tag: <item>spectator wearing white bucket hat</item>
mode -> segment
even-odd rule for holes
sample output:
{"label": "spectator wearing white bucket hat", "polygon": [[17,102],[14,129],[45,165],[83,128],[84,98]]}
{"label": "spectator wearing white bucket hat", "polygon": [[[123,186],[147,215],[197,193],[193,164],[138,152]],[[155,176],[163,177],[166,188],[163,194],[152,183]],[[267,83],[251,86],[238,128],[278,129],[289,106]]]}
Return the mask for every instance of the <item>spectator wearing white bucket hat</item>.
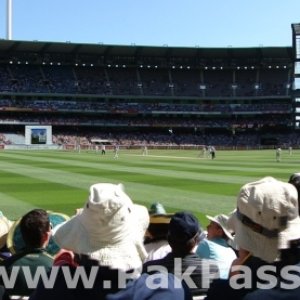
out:
{"label": "spectator wearing white bucket hat", "polygon": [[251,252],[253,256],[256,256],[270,263],[274,262],[279,256],[279,249],[289,248],[289,240],[300,239],[300,219],[298,213],[298,196],[297,191],[293,185],[275,179],[271,177],[265,177],[262,180],[245,185],[241,190],[238,198],[236,214],[237,221],[235,239],[236,243],[241,247]]}
{"label": "spectator wearing white bucket hat", "polygon": [[57,227],[53,233],[53,237],[55,241],[61,248],[70,250],[77,254],[82,254],[86,255],[90,258],[98,261],[100,265],[120,269],[126,271],[140,267],[147,255],[143,245],[143,237],[149,223],[148,211],[146,207],[134,204],[126,193],[125,193],[121,184],[117,185],[108,183],[100,183],[91,186],[89,198],[84,207],[79,213],[68,221]]}
{"label": "spectator wearing white bucket hat", "polygon": [[228,279],[230,269],[232,262],[236,257],[236,252],[228,245],[228,240],[233,240],[232,233],[227,224],[228,218],[225,214],[221,214],[214,217],[206,216],[210,221],[209,225],[207,227],[207,238],[200,241],[198,246],[196,252],[199,257],[214,260],[217,264],[219,268],[220,272],[220,278]]}
{"label": "spectator wearing white bucket hat", "polygon": [[56,243],[62,248],[74,252],[77,267],[72,264],[67,267],[73,276],[79,269],[84,271],[89,278],[93,277],[93,281],[89,283],[89,288],[81,277],[75,287],[71,288],[63,270],[66,266],[62,266],[52,289],[47,289],[41,282],[36,291],[29,299],[36,300],[41,299],[46,300],[50,299],[63,300],[90,299],[103,299],[109,294],[116,294],[126,287],[126,279],[137,280],[140,275],[142,264],[147,254],[143,245],[144,235],[149,223],[149,215],[146,207],[134,204],[124,190],[122,184],[100,183],[90,186],[89,196],[84,206],[76,215],[66,222],[56,227],[52,234]]}
{"label": "spectator wearing white bucket hat", "polygon": [[[276,247],[273,249],[269,249],[271,253],[277,253],[278,258],[275,264],[278,276],[276,285],[267,289],[259,289],[246,295],[245,300],[261,300],[300,299],[300,232],[299,203],[299,193],[298,196],[298,202],[295,201],[296,195],[288,201],[280,201],[278,205],[273,205],[274,216],[280,223],[273,229],[278,231],[277,237],[274,237],[274,242],[269,246]],[[293,185],[297,190],[297,194],[299,191],[300,173],[295,173],[290,178],[289,183]],[[292,273],[291,277],[286,277],[288,273],[284,273],[284,269]],[[296,286],[293,282],[299,283]],[[277,247],[274,246],[276,242]]]}
{"label": "spectator wearing white bucket hat", "polygon": [[[298,241],[300,238],[300,219],[298,213],[298,196],[296,188],[291,184],[277,180],[271,177],[266,177],[258,181],[249,183],[242,187],[237,198],[237,208],[234,214],[235,240],[238,246],[249,254],[244,265],[251,272],[244,278],[248,284],[237,290],[232,284],[236,275],[232,276],[230,281],[219,281],[212,285],[208,292],[207,300],[222,299],[271,299],[299,299],[299,292],[297,297],[291,298],[285,296],[289,296],[291,291],[286,290],[277,298],[259,298],[254,296],[251,298],[249,292],[254,295],[261,294],[257,290],[261,284],[266,284],[265,278],[261,278],[261,267],[275,267],[273,279],[278,280],[277,276],[280,271],[281,266],[280,259],[280,252],[288,251],[291,246],[291,241]],[[249,297],[243,298],[249,293]]]}

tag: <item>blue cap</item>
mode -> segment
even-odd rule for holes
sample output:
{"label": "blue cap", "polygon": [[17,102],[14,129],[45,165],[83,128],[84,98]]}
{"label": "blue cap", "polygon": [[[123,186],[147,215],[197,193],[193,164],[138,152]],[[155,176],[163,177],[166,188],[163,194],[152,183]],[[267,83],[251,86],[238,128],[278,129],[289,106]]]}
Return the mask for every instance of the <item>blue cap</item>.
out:
{"label": "blue cap", "polygon": [[188,212],[178,212],[174,214],[174,215],[171,219],[169,226],[169,230],[168,235],[169,239],[179,241],[183,241],[181,242],[187,241],[195,236],[196,234],[201,232],[200,225],[198,219],[192,214]]}

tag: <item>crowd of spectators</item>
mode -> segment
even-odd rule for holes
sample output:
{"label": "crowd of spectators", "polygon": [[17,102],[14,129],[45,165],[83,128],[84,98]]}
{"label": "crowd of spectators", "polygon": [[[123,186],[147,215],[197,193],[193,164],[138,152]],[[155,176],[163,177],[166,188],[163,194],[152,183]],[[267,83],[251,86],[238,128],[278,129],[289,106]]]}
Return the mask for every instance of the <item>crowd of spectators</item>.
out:
{"label": "crowd of spectators", "polygon": [[65,125],[83,127],[81,126],[100,127],[111,127],[118,128],[118,127],[130,129],[135,128],[139,129],[144,128],[161,128],[162,132],[166,128],[190,129],[190,131],[195,131],[215,128],[216,129],[226,129],[230,130],[249,129],[258,129],[266,127],[273,128],[280,126],[284,127],[288,125],[288,121],[273,115],[254,117],[250,120],[243,118],[232,119],[227,117],[215,119],[211,117],[193,117],[187,116],[183,117],[175,116],[167,116],[163,118],[146,116],[125,116],[121,115],[117,117],[112,115],[98,116],[97,114],[89,115],[80,114],[76,115],[64,114],[52,115],[40,113],[38,114],[30,114],[26,112],[20,113],[11,113],[11,112],[4,115],[0,121],[1,124],[20,124],[47,125],[60,126]]}
{"label": "crowd of spectators", "polygon": [[[16,93],[17,97],[3,96],[0,100],[0,124],[5,126],[44,125],[51,125],[59,136],[62,128],[77,128],[70,135],[78,135],[85,128],[90,128],[93,133],[99,129],[102,136],[112,133],[120,144],[137,144],[141,140],[146,140],[152,144],[211,144],[223,146],[255,146],[260,144],[261,130],[265,133],[284,128],[286,133],[293,127],[292,108],[289,97],[288,70],[283,68],[273,69],[240,70],[194,69],[168,69],[134,68],[119,66],[102,67],[59,65],[0,64],[0,90],[4,93]],[[290,133],[282,138],[279,131],[278,143],[290,143]],[[118,136],[124,134],[125,128],[129,143]],[[262,101],[259,96],[268,96],[268,101]],[[154,99],[144,96],[160,96]],[[15,127],[15,131],[19,131],[21,127]],[[2,139],[0,143],[10,143]],[[250,99],[242,99],[242,97],[253,97]],[[168,134],[170,128],[174,134]]]}
{"label": "crowd of spectators", "polygon": [[132,103],[117,101],[113,101],[112,103],[89,101],[79,101],[47,100],[21,100],[23,101],[4,99],[0,99],[0,106],[1,110],[24,109],[28,109],[28,111],[48,111],[52,112],[59,111],[65,112],[80,111],[90,112],[113,113],[149,114],[154,114],[158,112],[164,112],[170,114],[193,113],[228,113],[233,114],[242,112],[247,113],[251,112],[278,113],[290,113],[291,109],[290,104],[286,103],[270,103],[258,102],[250,104],[245,103],[225,104],[220,103],[198,104],[178,104],[154,102],[146,103]]}
{"label": "crowd of spectators", "polygon": [[[75,215],[71,217],[66,216],[58,222],[53,222],[53,214],[60,214],[40,209],[34,209],[26,213],[18,221],[10,221],[0,212],[0,232],[1,250],[0,265],[3,273],[11,278],[15,276],[8,284],[7,277],[0,276],[0,300],[8,300],[13,298],[34,300],[43,299],[104,299],[109,300],[139,299],[143,300],[150,299],[184,300],[201,299],[211,300],[224,299],[246,300],[255,299],[299,299],[300,228],[299,205],[299,172],[290,177],[289,184],[269,176],[243,185],[238,193],[236,205],[228,215],[220,214],[214,217],[206,216],[210,221],[205,232],[194,213],[186,211],[167,213],[161,204],[157,203],[148,210],[145,206],[135,204],[126,193],[122,184],[98,183],[90,186],[88,197],[82,208],[76,210]],[[51,286],[44,277],[51,276]],[[153,255],[155,249],[155,257],[149,258],[148,253]],[[16,247],[21,243],[23,247]]]}
{"label": "crowd of spectators", "polygon": [[284,96],[289,95],[289,78],[287,69],[262,69],[255,72],[249,70],[246,76],[242,75],[240,71],[236,70],[216,70],[170,69],[132,68],[120,66],[108,67],[104,68],[88,66],[82,67],[55,65],[51,65],[4,64],[0,66],[0,76],[1,80],[0,89],[7,92],[38,93],[57,93],[112,95],[175,96],[219,97],[246,96]]}
{"label": "crowd of spectators", "polygon": [[[58,133],[53,133],[52,140],[53,144],[62,146],[66,145],[73,146],[80,145],[86,148],[95,148],[91,140],[107,140],[112,144],[116,143],[128,149],[138,147],[146,143],[150,147],[157,148],[161,146],[167,146],[184,147],[186,146],[195,147],[203,145],[216,145],[219,149],[223,147],[226,149],[236,149],[240,148],[245,149],[259,149],[265,146],[273,147],[276,145],[281,145],[282,149],[287,148],[292,145],[294,148],[298,148],[300,144],[300,138],[298,134],[294,133],[280,133],[271,136],[267,135],[262,135],[258,133],[237,133],[233,135],[232,132],[213,134],[208,133],[204,134],[200,133],[180,134],[175,131],[171,134],[166,128],[165,133],[145,132],[126,133],[114,132],[106,132],[102,131],[96,132],[79,132],[66,129]],[[8,138],[9,134],[5,133],[0,133],[0,144],[14,144],[14,141]],[[270,142],[264,143],[265,139],[270,139]],[[18,134],[24,137],[24,134]]]}

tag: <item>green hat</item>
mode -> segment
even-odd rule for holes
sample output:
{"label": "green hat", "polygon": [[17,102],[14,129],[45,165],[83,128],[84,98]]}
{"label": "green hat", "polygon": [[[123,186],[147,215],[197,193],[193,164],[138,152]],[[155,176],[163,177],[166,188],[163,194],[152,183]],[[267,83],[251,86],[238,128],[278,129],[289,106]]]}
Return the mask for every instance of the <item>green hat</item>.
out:
{"label": "green hat", "polygon": [[153,203],[150,207],[149,214],[152,215],[161,214],[159,215],[166,214],[166,211],[162,204],[158,202]]}

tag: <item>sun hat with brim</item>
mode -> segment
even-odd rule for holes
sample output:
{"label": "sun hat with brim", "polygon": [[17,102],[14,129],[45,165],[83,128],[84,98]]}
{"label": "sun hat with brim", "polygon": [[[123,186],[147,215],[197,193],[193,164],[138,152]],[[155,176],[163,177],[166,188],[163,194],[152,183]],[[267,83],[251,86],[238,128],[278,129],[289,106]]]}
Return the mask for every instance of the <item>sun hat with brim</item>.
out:
{"label": "sun hat with brim", "polygon": [[278,249],[283,249],[288,248],[291,240],[300,239],[300,219],[298,213],[298,196],[295,187],[291,184],[279,181],[271,177],[266,177],[261,180],[244,185],[241,189],[237,199],[237,209],[234,214],[235,216],[235,241],[238,246],[250,252],[255,256],[260,258],[268,262],[272,262],[278,258],[279,254]]}
{"label": "sun hat with brim", "polygon": [[135,205],[124,191],[122,184],[100,183],[91,186],[88,199],[83,209],[76,215],[66,222],[60,225],[54,230],[53,235],[55,241],[60,247],[78,254],[86,254],[92,259],[97,260],[101,265],[126,271],[132,269],[140,268],[147,254],[143,244],[143,237],[149,223],[149,215],[146,207],[139,205]]}
{"label": "sun hat with brim", "polygon": [[166,239],[169,227],[169,224],[171,219],[174,214],[172,213],[167,213],[163,214],[158,214],[150,215],[150,221],[149,225],[145,234],[145,237],[152,239]]}
{"label": "sun hat with brim", "polygon": [[174,214],[172,213],[167,213],[165,214],[159,214],[151,215],[150,218],[150,224],[169,224],[171,219]]}
{"label": "sun hat with brim", "polygon": [[221,214],[214,217],[206,215],[207,219],[208,219],[213,222],[217,223],[222,229],[225,234],[228,238],[228,239],[233,240],[233,236],[227,224],[229,217],[224,214]]}
{"label": "sun hat with brim", "polygon": [[2,213],[1,211],[0,213],[0,249],[1,249],[6,245],[7,241],[7,236],[9,231],[13,224],[13,221],[8,220]]}
{"label": "sun hat with brim", "polygon": [[[16,221],[15,221],[8,234],[7,239],[7,246],[10,251],[14,254],[19,253],[23,250],[25,249],[25,243],[22,236],[21,232],[20,225],[21,218]],[[62,213],[50,211],[47,211],[47,212],[49,216],[50,225],[52,229],[52,231],[55,227],[69,219],[69,216],[66,215]],[[45,249],[49,254],[53,256],[59,252],[60,248],[55,242],[51,236],[48,244]]]}

